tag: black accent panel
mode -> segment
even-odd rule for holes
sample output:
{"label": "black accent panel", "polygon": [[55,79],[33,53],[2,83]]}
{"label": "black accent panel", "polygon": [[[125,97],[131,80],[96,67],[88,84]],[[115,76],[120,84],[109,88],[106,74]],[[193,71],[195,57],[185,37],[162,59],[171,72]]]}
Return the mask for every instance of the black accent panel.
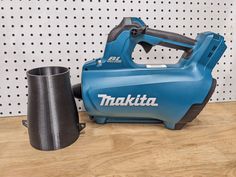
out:
{"label": "black accent panel", "polygon": [[132,22],[132,18],[130,17],[125,17],[127,18],[123,18],[123,19],[119,25],[112,29],[108,36],[107,42],[109,42],[113,41],[118,37],[120,33],[126,30],[128,30],[134,27],[138,28],[141,27],[139,24]]}
{"label": "black accent panel", "polygon": [[154,36],[165,39],[178,42],[187,44],[192,45],[194,45],[196,41],[196,40],[190,38],[183,35],[178,34],[176,33],[163,31],[154,29],[146,28],[146,32],[145,32],[146,34]]}
{"label": "black accent panel", "polygon": [[216,81],[217,83],[216,79],[213,79],[210,91],[209,92],[202,104],[193,104],[188,111],[184,116],[175,126],[175,130],[179,130],[183,128],[188,122],[190,122],[196,118],[203,109],[208,102],[214,92],[216,85]]}

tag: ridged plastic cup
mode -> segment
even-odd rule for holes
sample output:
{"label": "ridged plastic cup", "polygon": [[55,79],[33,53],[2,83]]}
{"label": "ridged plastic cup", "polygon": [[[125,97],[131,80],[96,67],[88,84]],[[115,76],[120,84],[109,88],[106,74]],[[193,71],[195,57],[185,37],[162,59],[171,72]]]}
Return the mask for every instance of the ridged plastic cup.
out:
{"label": "ridged plastic cup", "polygon": [[30,143],[34,148],[47,151],[52,150],[60,149],[68,146],[75,142],[79,136],[80,131],[83,127],[79,123],[79,119],[77,109],[71,87],[69,69],[62,67],[43,67],[33,69],[27,72],[28,86],[28,97],[27,124]]}

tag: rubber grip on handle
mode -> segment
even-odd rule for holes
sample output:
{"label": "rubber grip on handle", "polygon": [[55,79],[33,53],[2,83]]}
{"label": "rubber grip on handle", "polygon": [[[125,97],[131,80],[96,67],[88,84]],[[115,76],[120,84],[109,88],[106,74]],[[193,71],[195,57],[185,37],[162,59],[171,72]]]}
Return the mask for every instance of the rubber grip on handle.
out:
{"label": "rubber grip on handle", "polygon": [[[194,45],[196,41],[195,40],[190,38],[183,35],[178,34],[176,33],[163,31],[154,29],[146,28],[145,34],[153,36],[164,39],[171,41],[172,41],[184,44],[193,45]],[[158,45],[160,45],[172,48],[184,50],[189,50],[189,48],[185,46],[178,45],[171,43],[165,42],[163,42]]]}

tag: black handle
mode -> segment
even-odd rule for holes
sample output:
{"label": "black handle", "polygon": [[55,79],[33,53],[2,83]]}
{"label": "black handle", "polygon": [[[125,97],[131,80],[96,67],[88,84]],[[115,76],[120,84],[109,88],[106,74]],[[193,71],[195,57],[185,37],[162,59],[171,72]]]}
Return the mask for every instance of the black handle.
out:
{"label": "black handle", "polygon": [[163,31],[154,29],[146,28],[146,29],[145,33],[149,35],[155,36],[161,38],[169,40],[178,42],[187,44],[192,45],[194,45],[196,41],[194,39],[187,37],[186,36],[171,32]]}
{"label": "black handle", "polygon": [[[145,30],[145,34],[160,38],[165,39],[171,41],[169,42],[160,42],[159,45],[167,47],[176,49],[183,50],[186,52],[188,52],[190,51],[192,47],[185,46],[187,45],[185,44],[193,46],[195,44],[196,40],[190,38],[183,35],[178,34],[176,33],[163,31],[154,29],[146,28]],[[142,45],[146,51],[148,51],[150,50],[150,46],[146,44],[144,46],[142,42],[141,46]],[[175,44],[175,42],[177,42],[180,44]]]}

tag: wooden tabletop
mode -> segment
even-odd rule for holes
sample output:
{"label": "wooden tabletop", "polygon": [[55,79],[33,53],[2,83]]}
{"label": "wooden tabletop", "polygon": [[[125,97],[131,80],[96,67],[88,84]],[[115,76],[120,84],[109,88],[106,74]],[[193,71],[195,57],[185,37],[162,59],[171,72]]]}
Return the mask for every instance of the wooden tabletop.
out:
{"label": "wooden tabletop", "polygon": [[176,176],[181,177],[185,176],[190,177],[222,177],[227,176],[232,177],[236,177],[236,101],[229,103],[216,103],[208,104],[202,113],[191,123],[181,130],[173,131],[166,129],[161,125],[120,124],[113,124],[99,125],[91,122],[85,113],[80,114],[81,122],[86,122],[87,126],[83,131],[79,138],[75,143],[68,147],[60,150],[47,152],[34,149],[30,145],[28,139],[27,129],[21,125],[21,120],[26,117],[4,118],[0,118],[0,177],[72,177],[76,176],[87,177],[172,177]]}

